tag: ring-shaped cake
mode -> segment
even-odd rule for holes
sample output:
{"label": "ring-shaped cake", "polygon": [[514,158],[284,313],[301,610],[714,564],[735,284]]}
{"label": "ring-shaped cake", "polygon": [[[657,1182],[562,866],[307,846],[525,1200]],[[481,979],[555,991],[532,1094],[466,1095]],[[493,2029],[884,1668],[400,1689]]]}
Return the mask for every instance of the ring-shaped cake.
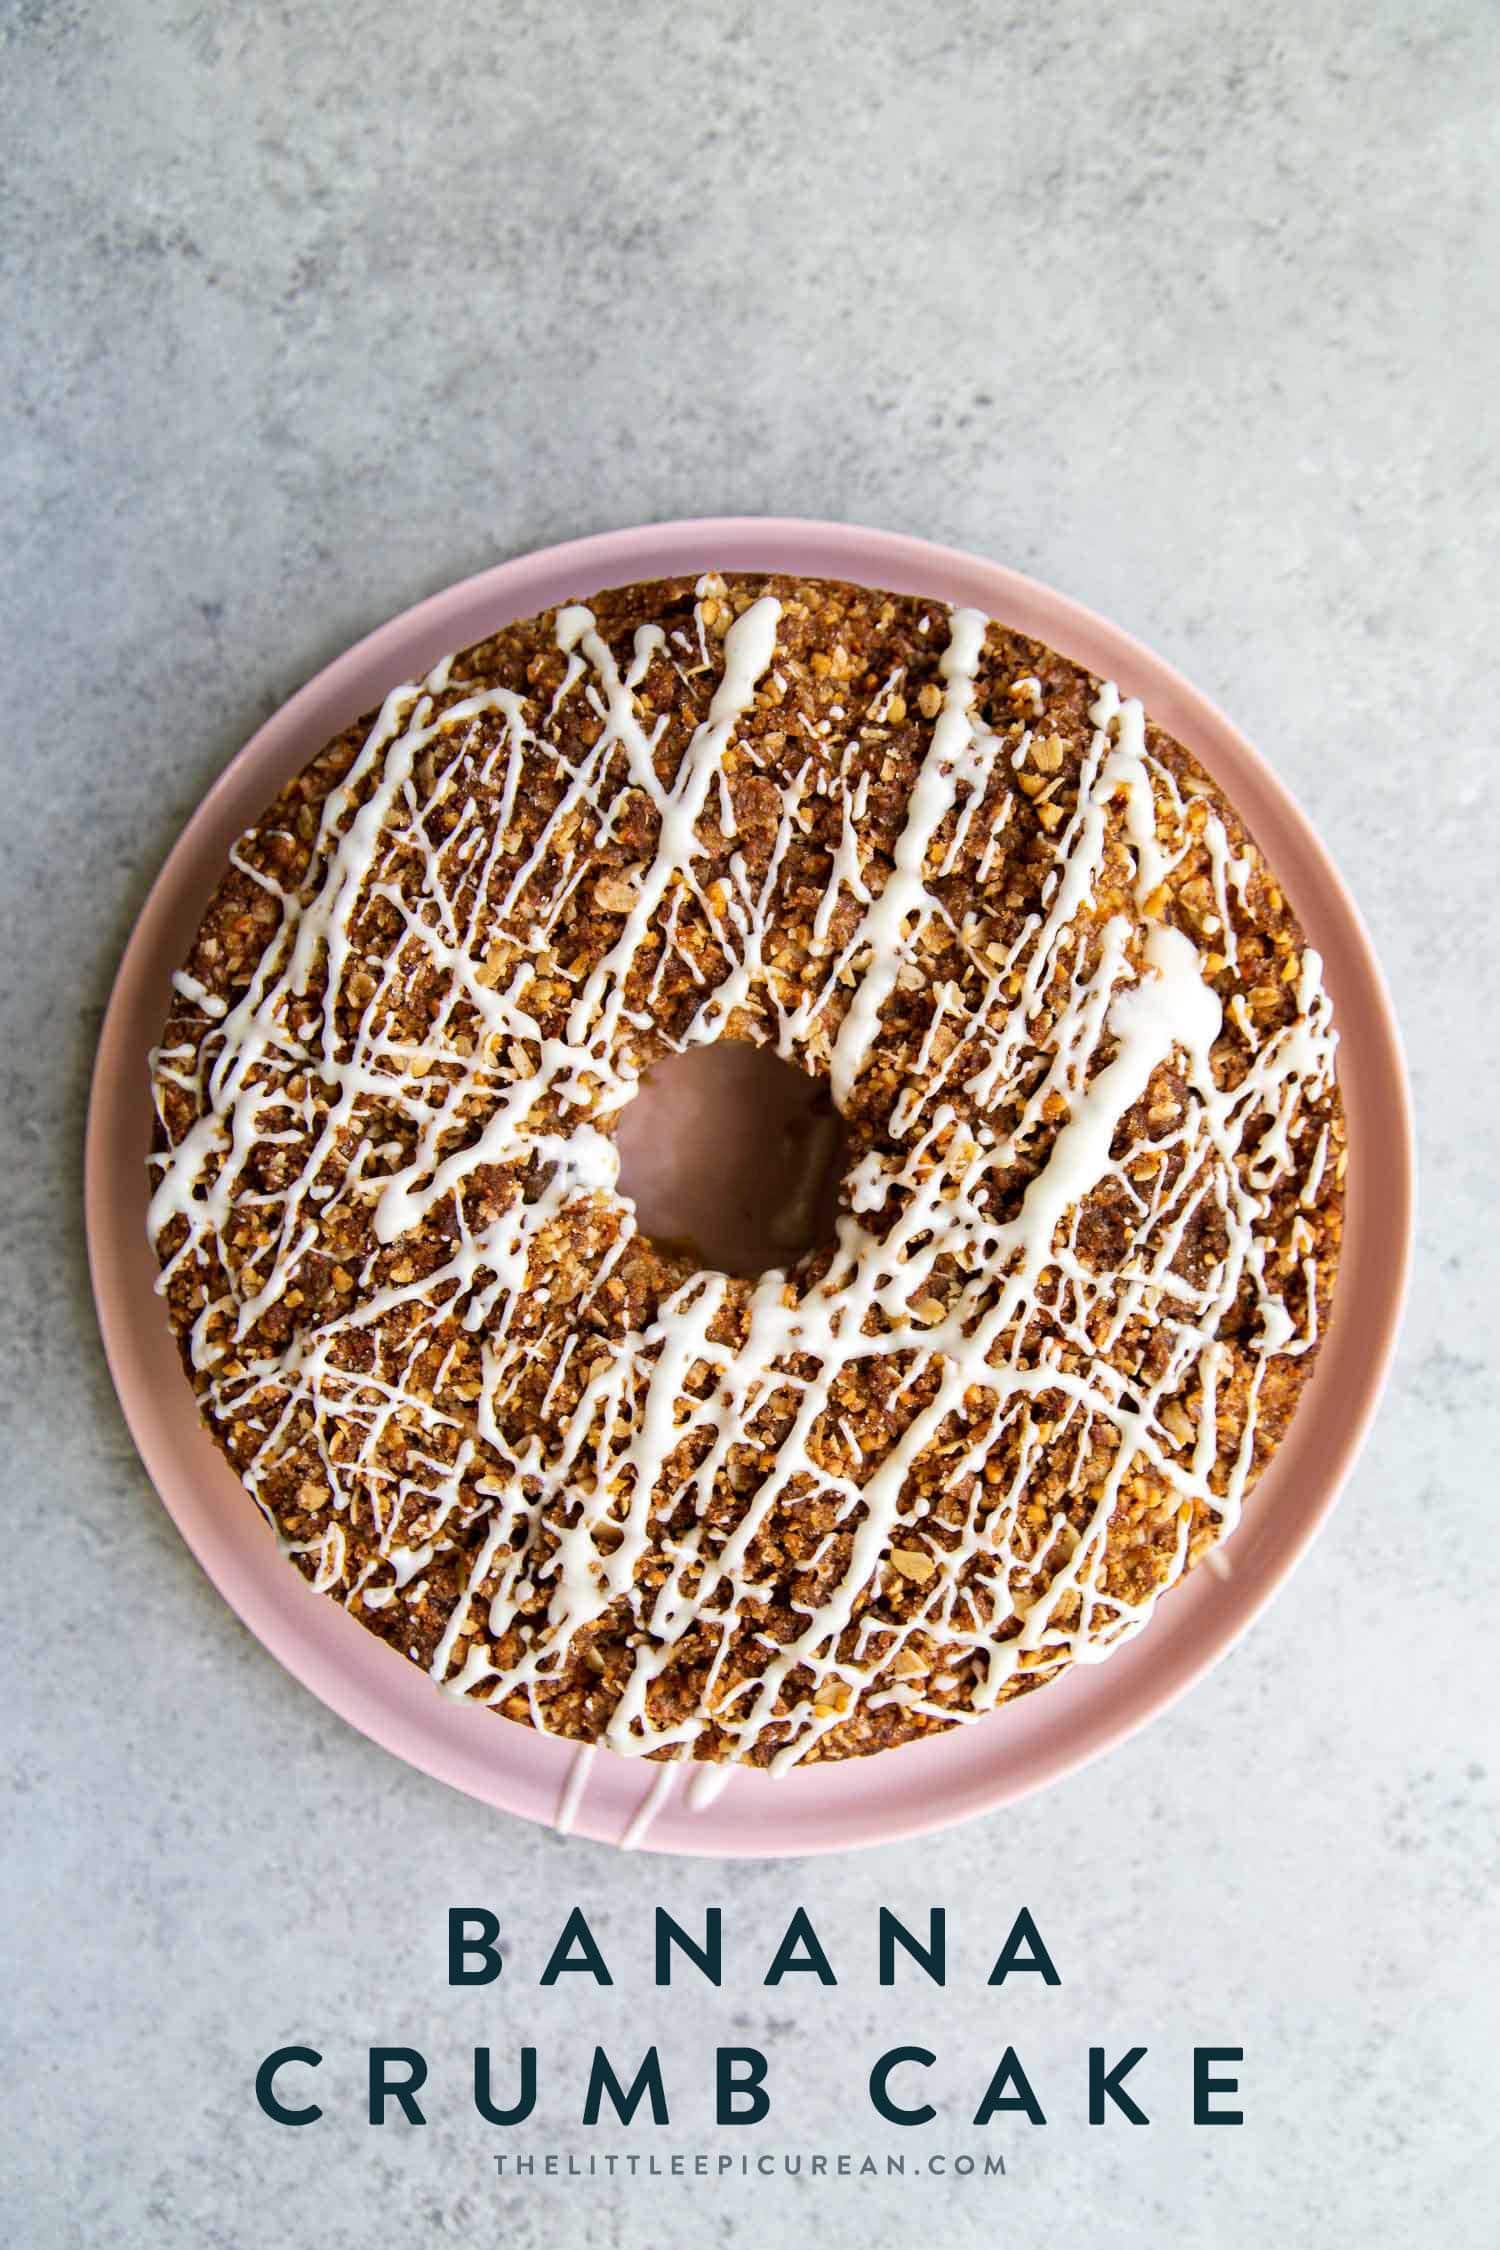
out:
{"label": "ring-shaped cake", "polygon": [[[830,581],[734,574],[627,586],[514,625],[403,688],[316,759],[240,842],[183,969],[152,1071],[158,1123],[150,1223],[171,1318],[206,1421],[299,1568],[443,1687],[536,1726],[635,1755],[769,1764],[866,1753],[974,1717],[1142,1629],[1160,1595],[1229,1532],[1295,1408],[1328,1320],[1341,1226],[1345,1144],[1321,965],[1236,812],[1186,752],[1107,682],[974,612]],[[721,1038],[767,1046],[829,1089],[848,1147],[834,1239],[756,1278],[713,1271],[686,1245],[648,1239],[618,1188],[613,1126],[654,1062]]]}

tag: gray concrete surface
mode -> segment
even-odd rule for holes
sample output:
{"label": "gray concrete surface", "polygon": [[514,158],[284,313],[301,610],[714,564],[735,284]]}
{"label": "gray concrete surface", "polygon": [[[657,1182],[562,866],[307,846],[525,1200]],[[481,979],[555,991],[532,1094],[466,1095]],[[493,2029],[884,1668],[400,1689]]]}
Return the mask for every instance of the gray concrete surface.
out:
{"label": "gray concrete surface", "polygon": [[[0,1940],[10,1960],[2,2236],[15,2245],[695,2244],[1048,2243],[1310,2250],[1492,2242],[1495,2143],[1494,1364],[1497,225],[1500,20],[1477,0],[1103,6],[616,7],[13,0],[2,9],[4,788],[3,1198],[5,1802]],[[97,1352],[78,1237],[80,1123],[92,1038],[129,922],[178,825],[235,747],[303,678],[370,625],[476,566],[585,529],[722,509],[848,516],[975,547],[1062,585],[1152,641],[1234,713],[1314,813],[1370,918],[1406,1023],[1425,1151],[1420,1267],[1396,1379],[1358,1475],[1311,1559],[1242,1649],[1145,1736],[1052,1794],[927,1845],[740,1870],[622,1858],[510,1823],[402,1768],[339,1724],[264,1657],[198,1574],[136,1464]],[[771,2053],[778,2112],[746,2148],[1006,2152],[1007,2180],[499,2181],[463,2084],[469,2047],[542,2046],[536,2150],[718,2148],[701,2087],[715,2042],[752,2039]],[[579,2084],[591,2043],[650,2031],[681,2094],[671,2134],[582,2132]],[[877,1903],[953,1908],[962,1970],[948,1992],[875,1986]],[[649,1914],[728,1907],[734,1966],[724,1989],[650,1990]],[[1162,2113],[1148,2131],[1086,2127],[1081,2076],[1090,2040],[1151,2045]],[[314,2132],[278,2132],[250,2104],[254,2059],[298,2036],[325,2048],[328,2117]],[[428,2128],[371,2131],[359,2114],[361,2054],[372,2039],[419,2045],[435,2071]],[[862,2061],[903,2037],[931,2046],[940,2123],[921,2135],[867,2123]],[[442,1910],[480,1899],[504,1914],[516,1975],[489,1994],[445,1989]],[[1186,2124],[1186,2048],[1220,2038],[1245,2045],[1248,2124],[1231,2133]],[[1036,1910],[1065,1977],[1060,1991],[987,1991],[986,1953],[1022,1901]],[[837,1992],[763,1989],[759,1973],[793,1904],[808,1905],[842,1975]],[[535,1984],[563,1905],[580,1901],[617,1964],[610,1993]],[[1012,2039],[1049,2100],[1047,2129],[968,2125],[989,2066]]]}

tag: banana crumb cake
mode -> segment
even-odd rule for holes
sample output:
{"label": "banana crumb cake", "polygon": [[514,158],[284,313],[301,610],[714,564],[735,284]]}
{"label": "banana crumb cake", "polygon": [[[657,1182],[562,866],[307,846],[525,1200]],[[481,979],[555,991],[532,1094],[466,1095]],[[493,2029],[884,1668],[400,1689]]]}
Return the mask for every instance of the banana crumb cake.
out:
{"label": "banana crumb cake", "polygon": [[[1139,1631],[1162,1593],[1227,1532],[1289,1423],[1328,1319],[1341,1227],[1345,1140],[1321,965],[1237,814],[1189,755],[1108,682],[972,611],[830,581],[714,575],[623,587],[512,626],[405,687],[322,751],[239,843],[186,962],[152,1072],[158,1119],[149,1223],[171,1318],[204,1419],[301,1572],[445,1688],[535,1727],[632,1754],[770,1765],[867,1754],[974,1717]],[[641,1233],[619,1188],[612,1125],[653,1062],[714,1039],[758,1042],[828,1086],[847,1135],[836,1239],[784,1270],[733,1278]]]}

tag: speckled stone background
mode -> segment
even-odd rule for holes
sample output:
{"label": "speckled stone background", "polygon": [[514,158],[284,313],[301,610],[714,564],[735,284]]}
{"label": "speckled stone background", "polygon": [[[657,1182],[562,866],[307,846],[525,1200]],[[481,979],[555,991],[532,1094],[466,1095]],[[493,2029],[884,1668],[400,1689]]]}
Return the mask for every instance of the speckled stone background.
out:
{"label": "speckled stone background", "polygon": [[[626,7],[13,0],[2,9],[4,762],[5,1368],[3,1944],[9,1968],[3,2239],[19,2246],[716,2245],[925,2241],[1332,2249],[1495,2242],[1494,1370],[1497,357],[1500,19],[1478,0],[1097,6]],[[1314,1553],[1248,1643],[1149,1733],[1050,1795],[925,1845],[739,1869],[623,1858],[504,1820],[401,1767],[330,1717],[254,1646],[191,1563],[131,1453],[95,1340],[79,1237],[79,1148],[89,1056],[115,961],[152,873],[199,794],[266,713],[354,636],[452,578],[544,541],[649,517],[796,510],[914,530],[1016,563],[1115,616],[1184,667],[1264,746],[1321,825],[1371,921],[1405,1018],[1424,1145],[1420,1263],[1396,1378],[1359,1472]],[[534,2150],[1005,2153],[1006,2180],[499,2181],[466,2090],[469,2048],[542,2049]],[[595,2038],[625,2052],[658,2038],[676,2110],[670,2133],[579,2128],[582,2076]],[[948,1990],[875,1984],[878,1903],[952,1910],[957,1970]],[[302,2038],[325,2050],[322,2125],[288,2133],[254,2111],[249,2079],[263,2051]],[[692,1922],[713,1901],[727,1910],[727,1986],[649,1984],[652,1907]],[[363,2122],[362,2053],[371,2040],[419,2045],[433,2066],[426,2130]],[[933,2049],[931,2128],[876,2127],[863,2094],[869,2058],[902,2039]],[[719,2040],[765,2047],[776,2108],[764,2129],[715,2133],[706,2078]],[[445,1988],[443,1909],[482,1901],[503,1914],[512,1965],[490,1992]],[[1187,2118],[1192,2043],[1243,2044],[1246,2126],[1195,2132]],[[1153,2125],[1086,2126],[1086,2050],[1148,2045],[1137,2079]],[[984,1971],[1018,1904],[1033,1907],[1064,1976],[1061,1989],[986,1990]],[[617,1975],[608,1993],[535,1979],[571,1902],[585,1905]],[[809,1907],[842,1979],[836,1992],[759,1983],[795,1903]],[[969,2124],[991,2065],[1014,2040],[1050,2115],[1046,2129]]]}

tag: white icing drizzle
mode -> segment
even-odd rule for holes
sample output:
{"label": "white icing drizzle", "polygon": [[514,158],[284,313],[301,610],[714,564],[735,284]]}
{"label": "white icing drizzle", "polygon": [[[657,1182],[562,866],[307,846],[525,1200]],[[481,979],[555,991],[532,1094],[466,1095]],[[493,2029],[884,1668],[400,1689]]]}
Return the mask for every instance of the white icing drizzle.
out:
{"label": "white icing drizzle", "polygon": [[554,1825],[558,1833],[565,1834],[573,1830],[585,1795],[598,1747],[591,1742],[577,1745],[572,1754]]}
{"label": "white icing drizzle", "polygon": [[212,993],[198,980],[185,971],[179,969],[172,978],[173,988],[178,995],[194,1003],[209,1017],[216,1020],[226,1013],[226,1004],[222,999]]}
{"label": "white icing drizzle", "polygon": [[[1190,835],[1176,782],[1148,749],[1140,704],[1101,687],[1073,811],[1055,833],[1042,906],[1002,956],[969,943],[964,978],[938,992],[918,1071],[891,1113],[896,1156],[869,1155],[850,1173],[831,1266],[812,1282],[770,1272],[751,1288],[737,1348],[713,1335],[734,1283],[695,1272],[643,1332],[592,1350],[578,1404],[549,1438],[511,1433],[506,1403],[535,1354],[516,1324],[549,1226],[582,1206],[608,1219],[597,1294],[634,1230],[606,1127],[632,1092],[630,975],[649,939],[671,958],[684,897],[708,912],[724,956],[679,1045],[711,1041],[742,1010],[789,1059],[825,1068],[840,1106],[855,1103],[890,999],[941,905],[934,892],[1007,761],[975,706],[987,621],[960,608],[939,666],[945,694],[884,881],[864,836],[868,780],[847,755],[863,724],[889,713],[900,671],[782,786],[782,827],[760,878],[737,853],[719,899],[697,885],[703,823],[736,836],[725,754],[774,663],[780,607],[762,597],[732,623],[708,714],[667,781],[636,694],[666,636],[643,626],[624,669],[582,604],[557,614],[566,673],[539,732],[509,690],[447,693],[448,666],[391,694],[346,780],[323,803],[310,897],[274,893],[282,924],[230,1009],[181,976],[178,996],[214,1020],[155,1057],[157,1085],[192,1088],[198,1119],[157,1166],[150,1230],[187,1223],[161,1282],[222,1237],[258,1146],[296,1146],[296,1176],[263,1204],[272,1239],[197,1316],[189,1345],[206,1407],[256,1433],[243,1481],[258,1498],[298,1414],[311,1429],[331,1510],[369,1509],[388,1576],[357,1590],[372,1611],[412,1598],[462,1529],[473,1560],[430,1667],[451,1692],[545,1716],[541,1693],[577,1635],[623,1599],[634,1617],[631,1672],[601,1736],[617,1752],[663,1759],[622,1841],[639,1844],[711,1713],[736,1759],[779,1741],[771,1768],[786,1771],[863,1698],[951,1721],[990,1710],[1017,1673],[1100,1659],[1137,1630],[1185,1565],[1195,1509],[1232,1529],[1254,1464],[1257,1401],[1266,1360],[1316,1343],[1312,1259],[1299,1258],[1300,1322],[1265,1224],[1273,1191],[1292,1179],[1310,1204],[1328,1160],[1327,1129],[1301,1150],[1307,1106],[1332,1087],[1335,1038],[1316,954],[1301,960],[1295,1021],[1260,1036],[1242,1003],[1229,1014],[1250,1052],[1232,1087],[1213,1068],[1222,1010],[1191,939],[1153,916],[1165,881],[1198,834],[1211,862],[1212,946],[1230,960],[1249,873],[1211,809]],[[543,939],[589,869],[585,853],[538,899],[546,853],[576,815],[608,837],[621,777],[650,802],[657,844],[625,885],[618,937],[575,990],[562,1035],[544,1033],[528,1002],[535,957],[486,963],[482,936],[520,903]],[[752,1560],[758,1534],[811,1487],[834,1504],[849,1556],[833,1587],[748,1680],[721,1679],[731,1622],[755,1616],[768,1591]],[[251,1345],[258,1322],[296,1287],[328,1213],[361,1198],[387,1251],[441,1210],[454,1221],[443,1263],[419,1277],[403,1263],[354,1276],[350,1308],[276,1350]],[[823,981],[786,999],[768,960],[779,868],[812,794],[834,798],[840,823],[813,929]],[[1138,1601],[1105,1583],[1107,1537],[1124,1487],[1143,1473],[1163,1489],[1173,1545],[1157,1583]],[[841,1377],[860,1379],[883,1357],[931,1381],[930,1396],[880,1457],[862,1455],[833,1400]],[[1103,1433],[1113,1452],[1081,1532],[1060,1518],[1039,1546],[1026,1544],[1027,1485],[1053,1447],[1088,1449]],[[483,1382],[458,1411],[410,1373],[437,1323],[455,1318],[482,1344]],[[706,1501],[771,1402],[792,1400],[790,1422],[732,1528],[709,1517]],[[701,1710],[668,1724],[649,1700],[687,1633],[720,1625]],[[1255,1369],[1226,1454],[1221,1321],[1247,1286],[1259,1311]],[[1091,913],[1111,846],[1110,800],[1119,801],[1146,933]],[[1129,1209],[1132,1244],[1117,1272],[1096,1272],[1079,1237],[1080,1210],[1108,1184]],[[649,1593],[637,1578],[657,1539],[651,1507],[670,1457],[691,1437],[697,1459],[675,1490],[691,1526],[661,1548],[667,1576]],[[564,792],[522,865],[502,856],[509,815],[536,764],[551,762]],[[419,961],[451,996],[418,1049],[388,1034],[386,1004]],[[949,1484],[974,1496],[937,1537],[912,1473],[955,1423],[964,1429]],[[463,1196],[476,1169],[541,1161],[543,1185],[474,1229]],[[467,822],[434,845],[422,823],[429,805],[479,777],[503,791],[494,835]],[[1169,1061],[1186,1091],[1158,1138],[1114,1154],[1121,1124]],[[542,1567],[547,1623],[502,1669],[492,1646],[532,1592],[536,1525],[545,1518],[556,1548]],[[996,1219],[993,1186],[1062,1104],[1066,1116],[1013,1218]],[[406,934],[371,974],[351,941],[351,915],[372,894],[397,909]],[[940,1563],[898,1622],[862,1607],[898,1553]],[[1104,1357],[1142,1317],[1168,1338],[1154,1374],[1129,1376]],[[562,703],[580,695],[600,721],[593,744],[570,764],[547,729]],[[918,1635],[970,1689],[967,1709],[927,1699],[927,1663],[895,1664]],[[312,1033],[293,1026],[318,964],[358,1022],[342,1039],[326,1003]],[[1195,1285],[1175,1265],[1187,1228],[1208,1212],[1224,1247]],[[394,1103],[416,1130],[398,1170],[362,1126]],[[371,1369],[349,1352],[400,1312],[408,1343]],[[332,1519],[317,1546],[319,1584],[340,1585],[346,1532]],[[556,1824],[571,1827],[589,1781],[591,1748],[570,1767]],[[1019,1110],[1010,1138],[962,1122],[958,1093],[984,1111]],[[389,871],[395,849],[424,860],[421,912]],[[382,1440],[397,1421],[411,1440],[400,1472],[383,1465]],[[450,1146],[475,1091],[488,1103],[482,1131]],[[1019,1464],[1003,1489],[982,1479],[1007,1446]],[[702,582],[695,671],[712,664]],[[460,1044],[451,1025],[461,1004],[483,1035]],[[853,902],[853,931],[830,952],[838,912]],[[1065,1401],[1055,1427],[1038,1421],[1042,1397]],[[552,1371],[552,1398],[579,1338],[571,1336]],[[1001,797],[981,866],[1012,808]]]}
{"label": "white icing drizzle", "polygon": [[879,895],[870,903],[850,949],[855,955],[868,948],[868,959],[835,1043],[829,1068],[834,1103],[845,1109],[877,1032],[881,1009],[894,988],[904,955],[905,927],[930,903],[923,877],[928,849],[964,782],[982,796],[986,777],[985,754],[993,738],[976,724],[971,705],[987,620],[974,608],[954,611],[951,638],[939,667],[946,686],[946,698],[912,794],[907,821],[898,839],[893,866]]}
{"label": "white icing drizzle", "polygon": [[707,1810],[721,1796],[733,1777],[735,1769],[731,1763],[699,1763],[693,1769],[685,1791],[686,1802],[690,1810],[697,1812]]}
{"label": "white icing drizzle", "polygon": [[675,1765],[668,1762],[656,1767],[651,1781],[635,1812],[620,1837],[620,1848],[627,1851],[639,1848],[644,1842],[654,1821],[671,1791],[676,1775]]}

